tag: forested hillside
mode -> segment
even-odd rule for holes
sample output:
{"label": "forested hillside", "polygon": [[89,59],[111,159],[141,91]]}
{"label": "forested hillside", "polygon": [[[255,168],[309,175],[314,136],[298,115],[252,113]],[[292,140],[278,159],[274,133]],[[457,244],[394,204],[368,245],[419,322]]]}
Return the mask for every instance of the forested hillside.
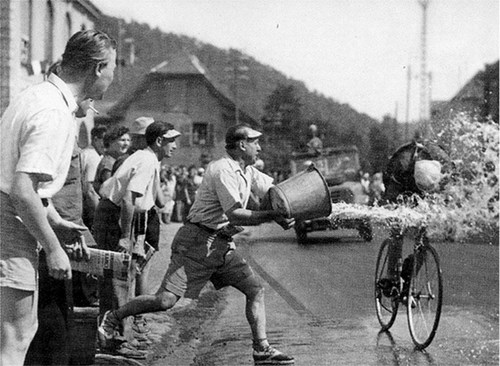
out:
{"label": "forested hillside", "polygon": [[[308,90],[303,82],[289,78],[279,71],[234,49],[224,50],[189,37],[165,32],[158,29],[151,29],[148,24],[128,23],[116,18],[104,17],[96,27],[107,32],[120,42],[119,55],[121,61],[115,80],[105,98],[110,102],[118,100],[128,91],[134,88],[144,75],[153,67],[166,60],[168,55],[183,51],[196,56],[207,70],[210,80],[230,97],[237,100],[239,106],[256,120],[264,124],[271,118],[266,116],[265,107],[271,94],[280,86],[292,86],[300,111],[292,133],[296,136],[301,135],[307,140],[307,126],[312,123],[316,124],[324,138],[324,146],[352,144],[358,145],[361,155],[361,161],[364,168],[369,170],[380,169],[379,163],[371,162],[373,155],[370,135],[378,135],[377,145],[380,150],[380,139],[393,142],[377,152],[384,159],[397,142],[391,137],[385,138],[385,132],[396,126],[394,121],[389,121],[390,128],[381,129],[387,121],[381,123],[365,114],[359,113],[347,104],[342,104],[317,92]],[[130,46],[132,38],[135,49],[135,61],[132,66],[129,59]],[[381,130],[379,135],[373,132]],[[235,79],[238,85],[235,90]]]}

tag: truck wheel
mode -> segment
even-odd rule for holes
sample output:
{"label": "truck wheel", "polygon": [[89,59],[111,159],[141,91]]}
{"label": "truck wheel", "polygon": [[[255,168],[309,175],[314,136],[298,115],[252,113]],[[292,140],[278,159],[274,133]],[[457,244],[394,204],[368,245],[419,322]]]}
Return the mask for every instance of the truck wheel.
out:
{"label": "truck wheel", "polygon": [[367,242],[371,242],[373,238],[373,235],[371,226],[369,222],[363,222],[359,225],[358,230],[359,234],[361,238]]}
{"label": "truck wheel", "polygon": [[296,236],[297,238],[298,244],[302,245],[307,244],[307,231],[299,226],[302,226],[299,224],[300,225],[296,225],[294,229],[295,229]]}

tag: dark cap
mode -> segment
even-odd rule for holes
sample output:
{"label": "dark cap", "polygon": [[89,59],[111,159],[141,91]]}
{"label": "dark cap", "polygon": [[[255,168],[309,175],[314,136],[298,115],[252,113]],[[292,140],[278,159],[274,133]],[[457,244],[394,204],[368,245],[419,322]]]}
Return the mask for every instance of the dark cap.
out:
{"label": "dark cap", "polygon": [[158,137],[169,138],[175,138],[181,135],[179,132],[174,129],[172,125],[165,123],[161,121],[155,121],[148,125],[145,132],[145,135],[148,145],[154,142]]}
{"label": "dark cap", "polygon": [[227,130],[225,138],[226,148],[234,148],[236,143],[243,140],[256,139],[260,137],[262,133],[249,127],[250,126],[239,124],[241,125],[232,126]]}

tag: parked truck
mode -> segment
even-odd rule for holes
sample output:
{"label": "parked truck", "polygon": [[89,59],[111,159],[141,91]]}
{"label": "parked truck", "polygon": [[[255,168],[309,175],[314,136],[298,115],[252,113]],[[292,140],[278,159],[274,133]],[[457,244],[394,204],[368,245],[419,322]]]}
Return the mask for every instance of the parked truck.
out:
{"label": "parked truck", "polygon": [[[360,182],[360,172],[359,153],[356,146],[345,146],[333,148],[324,148],[319,151],[313,152],[301,152],[293,154],[290,164],[291,174],[294,175],[314,164],[324,177],[327,183],[331,195],[332,203],[338,203],[342,202],[356,204],[368,204],[368,196],[364,190]],[[295,230],[297,238],[299,244],[308,244],[307,234],[314,231],[334,230],[342,228],[356,229],[361,237],[366,241],[372,241],[372,231],[370,223],[367,221],[355,219],[344,219],[332,220],[328,217],[317,218],[317,219],[298,221],[295,226]]]}

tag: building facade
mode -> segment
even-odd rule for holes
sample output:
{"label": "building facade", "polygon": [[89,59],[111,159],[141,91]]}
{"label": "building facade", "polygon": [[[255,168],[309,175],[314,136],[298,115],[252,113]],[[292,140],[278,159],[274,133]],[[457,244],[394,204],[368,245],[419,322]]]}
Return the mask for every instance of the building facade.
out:
{"label": "building facade", "polygon": [[[4,112],[12,98],[27,87],[43,81],[43,74],[51,64],[60,58],[64,50],[67,41],[76,31],[94,28],[95,21],[103,15],[89,0],[0,0],[0,116]],[[88,139],[85,131],[90,130],[94,122],[91,114],[85,121],[86,128],[82,128],[83,134],[80,139]],[[86,144],[86,140],[81,143]]]}

